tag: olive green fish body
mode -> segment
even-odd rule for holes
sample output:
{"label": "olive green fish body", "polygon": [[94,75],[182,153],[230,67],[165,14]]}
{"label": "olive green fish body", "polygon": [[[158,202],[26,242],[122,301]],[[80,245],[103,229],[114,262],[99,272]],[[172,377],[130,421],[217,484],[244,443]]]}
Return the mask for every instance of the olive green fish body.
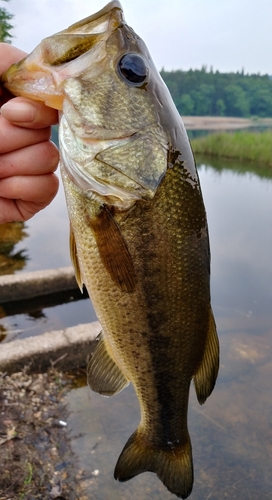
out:
{"label": "olive green fish body", "polygon": [[[141,406],[141,421],[131,444],[120,457],[115,474],[118,479],[125,480],[145,470],[155,471],[171,491],[185,498],[191,490],[193,476],[190,440],[187,427],[187,409],[190,383],[202,363],[209,327],[213,340],[208,346],[214,359],[213,365],[207,369],[198,389],[198,397],[202,403],[212,390],[217,375],[217,341],[211,316],[209,290],[209,249],[205,213],[197,181],[188,182],[188,175],[181,164],[177,163],[174,167],[168,170],[152,202],[139,201],[127,212],[114,214],[109,211],[109,216],[116,222],[131,257],[133,281],[128,291],[109,273],[100,254],[92,224],[85,224],[101,210],[101,206],[94,201],[87,201],[82,194],[71,192],[75,189],[68,177],[64,178],[69,201],[68,205],[75,239],[77,243],[77,257],[98,317],[103,327],[103,337],[98,341],[104,343],[104,348],[120,369],[124,377],[120,386],[119,370],[111,369],[109,379],[105,380],[104,366],[107,370],[107,355],[98,349],[98,357],[95,351],[89,367],[88,382],[93,389],[105,395],[117,392],[131,380],[133,384]],[[167,469],[172,470],[177,457],[177,484],[167,477]],[[127,454],[129,449],[133,459]],[[84,239],[79,236],[84,233]]]}
{"label": "olive green fish body", "polygon": [[125,445],[115,468],[115,479],[125,481],[144,471],[154,471],[169,490],[181,498],[187,498],[193,486],[192,450],[187,425],[187,413],[190,383],[193,378],[199,403],[203,404],[212,391],[217,377],[219,350],[215,325],[210,304],[210,254],[206,216],[199,181],[186,131],[168,91],[155,68],[145,44],[125,22],[119,2],[113,1],[98,13],[43,41],[24,61],[11,67],[3,77],[6,86],[16,94],[44,100],[48,105],[61,110],[59,134],[62,176],[71,226],[71,256],[79,286],[86,285],[103,329],[98,339],[88,366],[88,383],[93,390],[109,396],[117,393],[131,382],[135,389],[141,408],[141,418],[138,428]]}

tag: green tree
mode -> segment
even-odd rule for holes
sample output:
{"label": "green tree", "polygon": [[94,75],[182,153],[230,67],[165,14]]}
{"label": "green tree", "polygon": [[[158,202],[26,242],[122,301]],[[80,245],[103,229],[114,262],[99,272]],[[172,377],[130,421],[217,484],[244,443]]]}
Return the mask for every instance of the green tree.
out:
{"label": "green tree", "polygon": [[272,94],[271,89],[265,88],[261,87],[263,88],[257,88],[254,94],[251,98],[251,111],[253,115],[263,117],[268,116],[272,116]]}
{"label": "green tree", "polygon": [[[0,42],[1,42],[11,43],[12,35],[10,34],[10,30],[14,27],[13,26],[10,22],[13,17],[13,15],[8,12],[5,8],[1,7],[0,8]],[[10,0],[1,0],[7,2]]]}
{"label": "green tree", "polygon": [[171,93],[178,110],[181,115],[193,115],[234,116],[245,117],[249,116],[272,117],[272,76],[256,74],[248,75],[244,71],[233,73],[222,73],[212,70],[208,71],[204,65],[200,70],[192,70],[187,71],[177,70],[169,72],[163,70],[161,74],[167,85]]}
{"label": "green tree", "polygon": [[225,111],[226,107],[225,103],[223,99],[217,99],[215,106],[216,116],[223,116],[225,115]]}
{"label": "green tree", "polygon": [[200,83],[196,90],[192,90],[191,95],[193,99],[194,103],[194,114],[199,116],[208,115],[212,115],[212,105],[214,90],[214,86],[206,83]]}
{"label": "green tree", "polygon": [[194,107],[194,102],[192,98],[189,94],[185,93],[183,94],[182,94],[180,98],[177,99],[177,108],[180,114],[183,115],[193,115]]}
{"label": "green tree", "polygon": [[227,115],[232,116],[239,116],[241,117],[250,115],[249,103],[247,99],[246,94],[242,88],[238,85],[230,84],[225,87],[225,98],[224,100],[227,105]]}

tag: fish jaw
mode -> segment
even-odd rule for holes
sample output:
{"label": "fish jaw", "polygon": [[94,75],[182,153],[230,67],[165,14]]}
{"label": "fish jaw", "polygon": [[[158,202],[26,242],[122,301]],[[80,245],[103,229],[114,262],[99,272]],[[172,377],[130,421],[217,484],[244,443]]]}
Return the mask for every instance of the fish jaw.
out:
{"label": "fish jaw", "polygon": [[85,72],[93,65],[100,66],[106,56],[105,45],[106,41],[111,33],[120,23],[123,18],[123,12],[120,2],[115,0],[94,15],[87,18],[52,36],[46,38],[24,59],[14,64],[1,76],[1,80],[4,85],[12,94],[42,101],[48,106],[59,110],[63,110],[64,88],[64,83],[70,76],[74,77]]}
{"label": "fish jaw", "polygon": [[41,46],[38,46],[30,55],[21,61],[12,65],[2,76],[1,79],[3,83],[13,95],[25,97],[43,102],[48,106],[58,110],[62,110],[63,96],[61,90],[57,88],[51,71],[48,70],[42,61],[41,54]]}

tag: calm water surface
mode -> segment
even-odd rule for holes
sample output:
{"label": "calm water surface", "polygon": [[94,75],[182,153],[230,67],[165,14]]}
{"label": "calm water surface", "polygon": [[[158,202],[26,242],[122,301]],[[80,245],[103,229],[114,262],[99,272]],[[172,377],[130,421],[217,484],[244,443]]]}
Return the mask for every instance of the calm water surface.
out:
{"label": "calm water surface", "polygon": [[[189,427],[192,439],[195,471],[195,484],[190,500],[250,499],[259,500],[272,499],[272,261],[271,257],[272,239],[272,180],[252,173],[238,173],[227,168],[215,169],[209,163],[198,166],[208,217],[212,254],[212,299],[221,345],[221,366],[219,378],[214,392],[203,407],[198,405],[193,388],[190,400]],[[139,419],[138,403],[132,389],[128,388],[114,398],[104,398],[83,387],[71,391],[67,397],[70,410],[68,424],[72,438],[72,445],[86,478],[83,482],[89,498],[100,500],[146,500],[152,498],[159,500],[175,499],[161,484],[154,474],[146,473],[124,484],[115,483],[112,476],[116,461],[127,439],[137,426]],[[16,251],[24,249],[29,258],[21,271],[59,267],[69,265],[68,239],[68,224],[62,191],[51,206],[27,223],[27,236],[15,247]],[[94,320],[94,314],[89,301],[85,300],[43,309],[39,318],[27,314],[5,317],[0,320],[1,328],[22,336],[37,332]]]}

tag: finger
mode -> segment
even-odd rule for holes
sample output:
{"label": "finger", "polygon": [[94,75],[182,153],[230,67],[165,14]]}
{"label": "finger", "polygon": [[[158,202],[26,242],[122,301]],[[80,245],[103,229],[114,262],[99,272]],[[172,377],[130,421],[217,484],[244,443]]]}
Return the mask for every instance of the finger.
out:
{"label": "finger", "polygon": [[46,106],[41,102],[28,99],[27,98],[17,97],[18,98],[11,99],[6,103],[2,106],[1,111],[2,116],[7,120],[21,127],[32,128],[42,128],[58,123],[58,114],[57,110],[50,108]]}
{"label": "finger", "polygon": [[10,199],[0,198],[0,224],[3,224],[9,222],[17,222],[26,220],[20,211],[15,201]]}
{"label": "finger", "polygon": [[47,141],[45,142],[39,143],[8,153],[0,155],[0,178],[3,178],[11,176],[30,175],[39,175],[49,173],[55,171],[58,165],[59,155],[57,148],[51,141]]}
{"label": "finger", "polygon": [[9,66],[15,62],[17,62],[24,58],[27,54],[23,51],[15,47],[5,43],[0,43],[0,51],[1,55],[0,62],[0,74],[1,74],[9,68]]}
{"label": "finger", "polygon": [[50,127],[35,130],[31,129],[22,128],[15,125],[6,120],[0,115],[0,154],[6,153],[12,151],[41,142],[47,141],[50,139],[51,131]]}
{"label": "finger", "polygon": [[40,210],[44,208],[50,203],[57,193],[59,181],[55,174],[44,174],[46,175],[34,176],[25,176],[11,177],[0,181],[0,221],[1,223],[9,221],[20,221],[27,220]]}
{"label": "finger", "polygon": [[[0,43],[0,75],[9,68],[12,64],[21,60],[28,54],[15,47],[5,43]],[[8,100],[12,97],[8,90],[2,87],[0,81],[0,104],[2,104]]]}
{"label": "finger", "polygon": [[58,185],[58,179],[56,175],[52,173],[48,174],[44,174],[37,176],[16,176],[5,178],[0,181],[0,197],[25,201],[30,202],[30,201],[43,206],[49,202],[56,194]]}

